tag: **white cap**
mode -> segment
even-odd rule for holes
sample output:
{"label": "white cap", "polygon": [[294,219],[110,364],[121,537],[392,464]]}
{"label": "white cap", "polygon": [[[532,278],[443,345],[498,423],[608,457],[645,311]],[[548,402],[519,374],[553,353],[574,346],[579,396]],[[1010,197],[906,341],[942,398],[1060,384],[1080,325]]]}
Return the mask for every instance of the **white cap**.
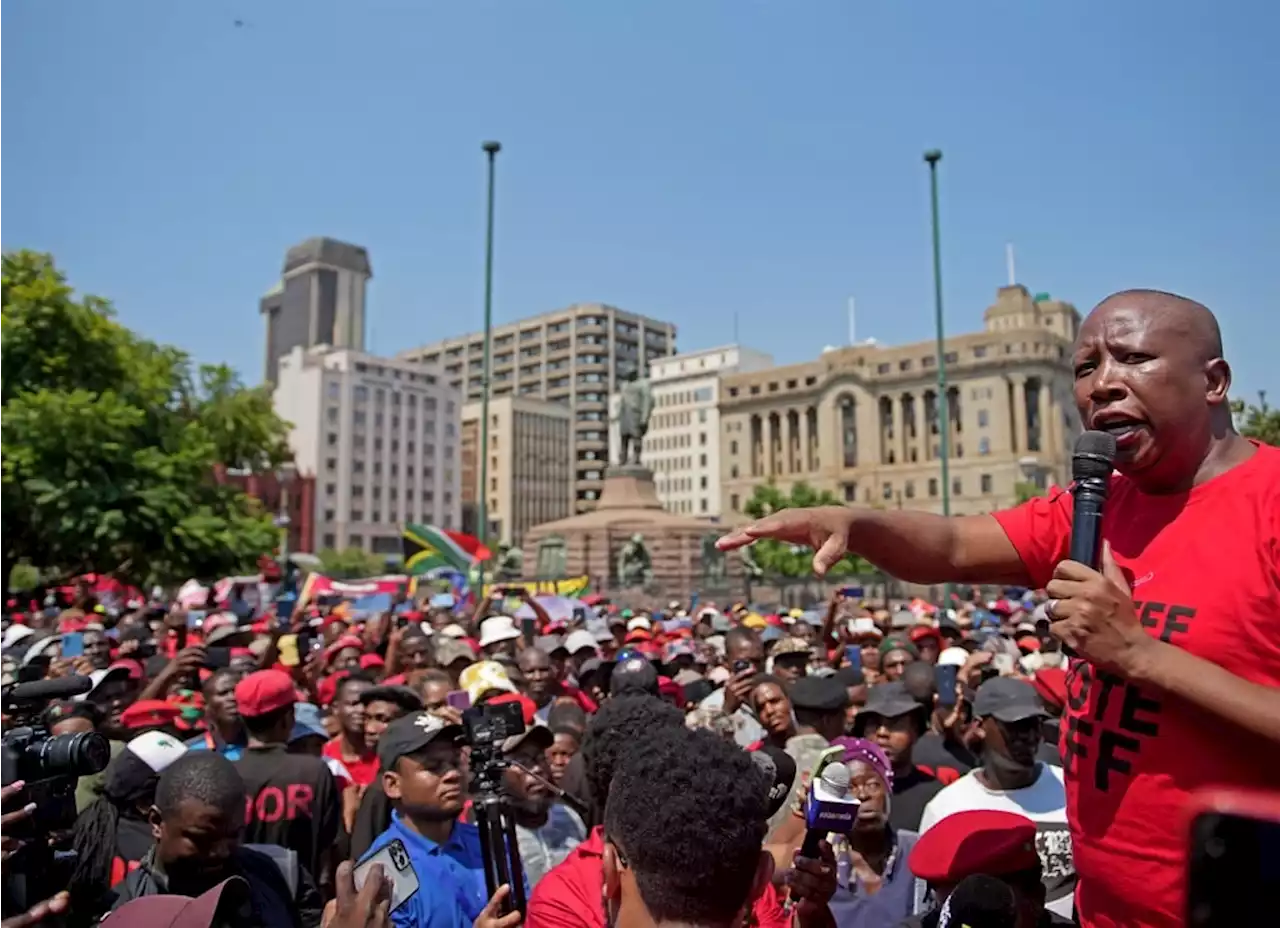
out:
{"label": "white cap", "polygon": [[872,618],[865,616],[849,619],[848,626],[849,633],[856,636],[867,635],[871,635],[882,639],[883,634]]}
{"label": "white cap", "polygon": [[15,623],[5,630],[1,639],[0,637],[0,648],[6,649],[35,633],[35,630],[25,625]]}
{"label": "white cap", "polygon": [[484,648],[496,643],[520,638],[521,634],[515,625],[515,621],[511,616],[501,615],[488,618],[481,623],[479,645]]}
{"label": "white cap", "polygon": [[127,742],[126,749],[145,762],[157,775],[188,751],[184,743],[171,736],[160,731],[150,731]]}
{"label": "white cap", "polygon": [[970,653],[961,647],[953,646],[942,650],[937,660],[938,666],[950,666],[963,667],[967,661]]}
{"label": "white cap", "polygon": [[97,691],[102,684],[112,679],[128,678],[129,670],[127,666],[115,665],[106,669],[94,670],[89,675],[92,685],[88,692],[73,697],[73,701],[82,701],[87,699]]}
{"label": "white cap", "polygon": [[643,616],[638,616],[631,619],[627,622],[626,628],[628,632],[638,630],[651,631],[652,627],[650,620]]}
{"label": "white cap", "polygon": [[456,623],[452,623],[440,629],[439,634],[443,637],[460,639],[468,637],[466,631],[461,625]]}
{"label": "white cap", "polygon": [[564,643],[563,647],[571,655],[583,650],[589,650],[595,653],[597,649],[597,643],[594,635],[590,632],[583,629],[578,629],[569,634]]}

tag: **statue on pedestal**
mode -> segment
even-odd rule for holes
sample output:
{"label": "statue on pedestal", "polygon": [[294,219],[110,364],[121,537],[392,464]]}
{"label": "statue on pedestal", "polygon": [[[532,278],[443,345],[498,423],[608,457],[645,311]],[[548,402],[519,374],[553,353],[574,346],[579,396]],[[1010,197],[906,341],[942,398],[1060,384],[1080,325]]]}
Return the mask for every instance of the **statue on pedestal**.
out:
{"label": "statue on pedestal", "polygon": [[520,578],[523,571],[523,552],[521,547],[503,544],[499,548],[498,564],[496,573],[499,580],[504,581],[512,581]]}
{"label": "statue on pedestal", "polygon": [[701,540],[701,550],[702,572],[705,580],[713,582],[724,580],[726,571],[724,553],[717,548],[716,543],[718,535],[710,533]]}
{"label": "statue on pedestal", "polygon": [[624,588],[628,587],[643,586],[652,580],[651,560],[641,534],[635,533],[621,548],[617,557],[617,574],[619,585]]}
{"label": "statue on pedestal", "polygon": [[639,465],[643,443],[654,404],[649,379],[640,377],[637,371],[632,370],[620,390],[619,427],[620,448],[619,453],[619,464],[623,466],[630,464]]}

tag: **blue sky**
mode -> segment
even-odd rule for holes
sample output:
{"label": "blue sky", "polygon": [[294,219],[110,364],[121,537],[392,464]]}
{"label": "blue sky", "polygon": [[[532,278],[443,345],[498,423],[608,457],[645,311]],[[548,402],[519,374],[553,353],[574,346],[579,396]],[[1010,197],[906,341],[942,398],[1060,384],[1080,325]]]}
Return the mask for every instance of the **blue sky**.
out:
{"label": "blue sky", "polygon": [[528,0],[272,0],[89,2],[10,0],[3,4],[4,246],[52,250],[78,287],[113,298],[124,322],[207,360],[228,360],[255,382],[261,373],[262,331],[256,300],[276,277],[287,245],[322,233],[369,246],[374,266],[370,324],[372,348],[387,353],[481,326],[484,138],[501,139],[495,316],[500,322],[578,301],[602,301],[676,322],[682,349],[730,342],[736,314],[741,340],[791,363],[847,337],[846,298],[857,297],[860,334],[893,343],[932,336],[926,148],[940,146],[947,328],[973,330],[1005,276],[1004,243],[1015,243],[1020,281],[1087,308],[1113,289],[1144,285],[1185,292],[1218,311],[1241,393],[1268,387],[1280,398],[1273,352],[1280,343],[1280,167],[1278,4],[1265,2],[1039,2],[604,0],[553,3]]}

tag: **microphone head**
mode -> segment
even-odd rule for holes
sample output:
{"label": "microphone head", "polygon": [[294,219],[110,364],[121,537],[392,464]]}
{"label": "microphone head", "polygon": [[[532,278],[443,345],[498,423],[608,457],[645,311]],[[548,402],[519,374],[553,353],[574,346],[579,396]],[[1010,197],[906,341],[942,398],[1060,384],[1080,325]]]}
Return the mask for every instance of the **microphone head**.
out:
{"label": "microphone head", "polygon": [[1113,469],[1117,450],[1116,439],[1109,433],[1097,430],[1090,430],[1082,433],[1076,441],[1073,451],[1072,462],[1072,480],[1077,481],[1090,478],[1102,478],[1109,477]]}
{"label": "microphone head", "polygon": [[993,877],[982,874],[974,874],[963,879],[955,888],[944,903],[938,922],[938,928],[1015,928],[1017,921],[1017,903],[1012,889],[1005,883]]}
{"label": "microphone head", "polygon": [[829,764],[823,768],[820,777],[821,782],[825,789],[835,795],[843,797],[848,794],[850,787],[850,771],[845,763],[837,761]]}

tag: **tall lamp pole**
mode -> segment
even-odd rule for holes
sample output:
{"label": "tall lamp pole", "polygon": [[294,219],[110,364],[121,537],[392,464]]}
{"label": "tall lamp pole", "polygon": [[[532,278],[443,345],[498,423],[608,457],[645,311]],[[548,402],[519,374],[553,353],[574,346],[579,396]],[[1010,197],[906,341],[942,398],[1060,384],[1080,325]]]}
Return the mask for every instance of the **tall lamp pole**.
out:
{"label": "tall lamp pole", "polygon": [[[943,515],[950,516],[950,504],[951,484],[949,474],[949,424],[950,415],[946,368],[941,265],[937,167],[942,155],[941,150],[933,149],[925,152],[923,157],[929,168],[930,180],[933,266],[934,286],[937,382],[938,386],[937,414],[940,434],[940,457]],[[951,608],[952,584],[944,585],[944,607]]]}
{"label": "tall lamp pole", "polygon": [[[496,155],[501,151],[501,144],[496,141],[485,141],[481,146],[487,157],[487,212],[485,258],[483,363],[481,408],[480,453],[481,460],[478,502],[478,537],[483,544],[488,541],[487,505],[489,445],[489,411],[491,380],[492,320],[492,283],[495,183]],[[478,571],[478,582],[477,597],[482,596],[485,579],[485,563],[481,561]]]}

